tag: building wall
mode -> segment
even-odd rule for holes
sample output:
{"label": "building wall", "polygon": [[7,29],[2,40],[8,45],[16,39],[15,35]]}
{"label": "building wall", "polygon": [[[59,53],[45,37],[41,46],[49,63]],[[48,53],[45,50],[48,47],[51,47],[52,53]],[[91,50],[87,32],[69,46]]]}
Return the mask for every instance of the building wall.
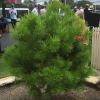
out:
{"label": "building wall", "polygon": [[16,5],[17,4],[21,4],[21,0],[15,0]]}
{"label": "building wall", "polygon": [[8,0],[8,3],[15,3],[15,0]]}
{"label": "building wall", "polygon": [[21,4],[21,0],[8,0],[8,3],[12,4],[11,3]]}

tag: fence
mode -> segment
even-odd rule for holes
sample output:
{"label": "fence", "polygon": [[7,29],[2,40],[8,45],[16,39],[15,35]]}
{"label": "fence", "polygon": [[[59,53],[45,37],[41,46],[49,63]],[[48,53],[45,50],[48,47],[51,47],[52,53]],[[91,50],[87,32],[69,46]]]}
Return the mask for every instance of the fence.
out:
{"label": "fence", "polygon": [[99,70],[100,70],[100,27],[98,28],[93,28],[92,41],[92,53],[91,62],[92,66]]}

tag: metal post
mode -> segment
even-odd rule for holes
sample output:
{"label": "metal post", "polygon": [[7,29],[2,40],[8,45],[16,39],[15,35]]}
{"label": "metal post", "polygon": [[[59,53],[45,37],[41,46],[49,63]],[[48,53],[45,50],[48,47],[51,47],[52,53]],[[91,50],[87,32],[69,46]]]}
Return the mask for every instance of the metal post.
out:
{"label": "metal post", "polygon": [[2,3],[2,15],[5,14],[5,10],[6,6],[5,0],[3,0]]}
{"label": "metal post", "polygon": [[63,0],[65,1],[65,6],[67,1],[67,0]]}
{"label": "metal post", "polygon": [[95,13],[96,11],[96,4],[95,6]]}

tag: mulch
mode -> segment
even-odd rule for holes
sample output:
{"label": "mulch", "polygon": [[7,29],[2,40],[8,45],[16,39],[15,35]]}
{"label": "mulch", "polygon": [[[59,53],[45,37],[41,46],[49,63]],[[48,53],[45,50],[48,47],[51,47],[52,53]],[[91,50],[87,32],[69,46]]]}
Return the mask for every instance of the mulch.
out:
{"label": "mulch", "polygon": [[[0,88],[0,100],[35,100],[33,97],[28,94],[28,90],[27,85],[26,87],[24,83],[16,83],[18,84],[13,84],[5,86]],[[63,95],[59,95],[52,97],[52,100],[100,100],[100,91],[97,89],[93,87],[86,86],[85,89],[85,91],[81,93],[78,93],[74,91],[71,91]]]}

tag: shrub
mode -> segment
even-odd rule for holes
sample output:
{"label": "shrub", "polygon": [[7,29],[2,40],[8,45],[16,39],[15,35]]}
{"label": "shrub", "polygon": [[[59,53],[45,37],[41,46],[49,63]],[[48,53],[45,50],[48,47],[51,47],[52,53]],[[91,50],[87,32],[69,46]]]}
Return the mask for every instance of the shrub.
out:
{"label": "shrub", "polygon": [[[54,2],[48,5],[46,14],[38,16],[36,16],[32,14],[25,16],[12,32],[11,34],[17,41],[13,46],[8,48],[5,53],[4,56],[5,61],[14,69],[14,73],[17,73],[17,75],[21,75],[24,80],[28,85],[30,89],[32,94],[40,98],[44,95],[48,95],[65,93],[67,91],[71,89],[76,88],[80,86],[84,80],[85,76],[86,78],[90,72],[90,68],[88,67],[89,57],[90,57],[88,45],[84,45],[82,41],[75,39],[75,36],[82,35],[85,39],[85,35],[87,31],[87,29],[83,21],[74,15],[71,11],[69,7],[57,2]],[[59,7],[61,10],[60,14],[59,12]]]}

